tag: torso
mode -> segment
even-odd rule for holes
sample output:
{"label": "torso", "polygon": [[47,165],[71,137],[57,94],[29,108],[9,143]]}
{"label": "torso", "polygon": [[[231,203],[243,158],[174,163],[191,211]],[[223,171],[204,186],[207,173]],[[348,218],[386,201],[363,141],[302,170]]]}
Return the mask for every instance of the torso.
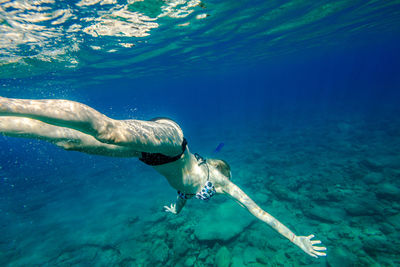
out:
{"label": "torso", "polygon": [[171,186],[176,189],[186,194],[196,194],[204,184],[207,178],[207,171],[204,166],[199,166],[197,161],[195,157],[190,152],[188,148],[187,148],[181,159],[177,160],[177,161],[157,166],[153,166],[155,170],[165,177],[168,181]]}
{"label": "torso", "polygon": [[[186,148],[181,158],[175,161],[160,165],[152,166],[155,170],[165,177],[173,188],[185,194],[194,195],[203,188],[208,178],[215,185],[217,193],[222,193],[218,185],[223,181],[218,181],[225,178],[219,176],[219,172],[215,173],[215,170],[211,166],[204,164],[199,165],[199,162],[193,154],[191,154],[187,145]],[[178,124],[171,120],[163,118],[154,120],[154,121],[171,124],[170,125],[176,127],[183,139],[183,134]]]}

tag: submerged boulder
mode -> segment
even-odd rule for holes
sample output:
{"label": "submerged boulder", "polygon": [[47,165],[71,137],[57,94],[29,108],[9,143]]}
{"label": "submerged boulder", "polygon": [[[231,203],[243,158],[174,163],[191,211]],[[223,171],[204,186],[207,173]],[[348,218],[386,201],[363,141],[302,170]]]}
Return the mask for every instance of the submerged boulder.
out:
{"label": "submerged boulder", "polygon": [[343,209],[332,207],[325,207],[316,205],[311,208],[308,208],[303,211],[306,216],[312,219],[323,222],[331,223],[340,222],[345,217],[345,213]]}
{"label": "submerged boulder", "polygon": [[232,261],[232,263],[230,267],[243,267],[244,265],[242,258],[238,256],[233,256]]}
{"label": "submerged boulder", "polygon": [[351,216],[369,216],[376,215],[377,213],[376,209],[371,207],[372,206],[368,206],[369,202],[367,201],[362,201],[364,200],[361,201],[345,203],[344,208],[347,214]]}
{"label": "submerged boulder", "polygon": [[191,257],[187,257],[184,263],[184,266],[186,267],[190,267],[194,266],[194,265],[196,261],[196,257],[192,256]]}
{"label": "submerged boulder", "polygon": [[357,259],[352,253],[348,253],[344,248],[339,247],[335,247],[333,248],[328,253],[327,262],[327,266],[330,267],[340,266],[343,267],[349,267],[353,266],[357,263]]}
{"label": "submerged boulder", "polygon": [[363,240],[363,247],[364,251],[373,256],[378,254],[381,252],[389,252],[393,246],[387,239],[384,235],[371,235],[369,236]]}
{"label": "submerged boulder", "polygon": [[164,241],[160,240],[159,240],[155,242],[154,243],[152,249],[152,260],[157,263],[164,263],[168,259],[169,249],[167,245]]}
{"label": "submerged boulder", "polygon": [[397,200],[395,201],[400,200],[400,188],[393,184],[387,183],[382,183],[384,184],[379,184],[376,188],[376,189],[375,193],[378,199]]}
{"label": "submerged boulder", "polygon": [[382,173],[378,172],[368,172],[367,175],[364,176],[363,181],[367,184],[377,184],[381,183],[384,179],[384,177]]}
{"label": "submerged boulder", "polygon": [[232,201],[227,201],[217,206],[213,206],[216,208],[211,209],[201,217],[197,224],[194,228],[194,233],[196,238],[201,241],[207,241],[214,240],[227,241],[237,236],[243,232],[251,223],[254,219],[254,217],[236,203]]}
{"label": "submerged boulder", "polygon": [[231,254],[228,249],[224,246],[218,250],[218,251],[215,257],[215,266],[220,267],[229,267],[231,263]]}
{"label": "submerged boulder", "polygon": [[247,265],[255,264],[258,263],[262,263],[266,264],[267,262],[265,258],[265,254],[260,250],[257,248],[250,246],[245,248],[243,255],[243,262]]}
{"label": "submerged boulder", "polygon": [[387,218],[387,222],[393,226],[397,231],[400,231],[400,213],[397,214],[393,216],[391,216]]}
{"label": "submerged boulder", "polygon": [[374,172],[369,172],[364,176],[363,181],[368,184],[377,184],[381,183],[384,179],[384,177],[382,173]]}
{"label": "submerged boulder", "polygon": [[370,159],[364,159],[359,162],[360,166],[361,166],[370,171],[375,172],[382,172],[383,170],[383,166],[377,162]]}

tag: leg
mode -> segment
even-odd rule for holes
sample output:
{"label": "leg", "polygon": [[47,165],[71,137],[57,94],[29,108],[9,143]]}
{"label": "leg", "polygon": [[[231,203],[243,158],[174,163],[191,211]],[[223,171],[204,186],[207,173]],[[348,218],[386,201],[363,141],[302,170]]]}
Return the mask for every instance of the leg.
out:
{"label": "leg", "polygon": [[132,120],[124,121],[111,119],[97,111],[81,103],[65,100],[37,100],[15,99],[0,97],[0,116],[15,116],[29,118],[41,121],[52,125],[70,128],[92,136],[103,143],[125,146],[137,151],[162,153],[168,155],[175,155],[181,153],[181,144],[183,140],[183,134],[179,127],[167,122],[159,122]]}
{"label": "leg", "polygon": [[113,120],[93,109],[83,104],[77,102],[65,100],[40,100],[14,99],[0,97],[0,116],[18,116],[35,119],[54,125],[75,129],[88,134],[96,136],[103,132],[113,124]]}
{"label": "leg", "polygon": [[91,136],[75,130],[68,128],[51,125],[40,121],[28,118],[5,116],[0,116],[0,129],[3,134],[8,136],[32,138],[48,141],[67,150],[73,150],[91,154],[120,157],[139,157],[139,152],[134,151],[128,147],[124,147],[100,142]]}

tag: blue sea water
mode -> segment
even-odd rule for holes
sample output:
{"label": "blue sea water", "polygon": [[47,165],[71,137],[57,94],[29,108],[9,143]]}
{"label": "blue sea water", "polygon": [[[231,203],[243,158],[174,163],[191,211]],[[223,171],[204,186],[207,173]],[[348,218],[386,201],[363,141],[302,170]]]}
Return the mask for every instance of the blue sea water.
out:
{"label": "blue sea water", "polygon": [[84,103],[113,118],[146,120],[156,117],[170,117],[182,127],[191,151],[210,158],[223,158],[232,168],[232,180],[257,203],[298,235],[314,234],[327,248],[327,257],[313,259],[228,198],[217,196],[206,203],[191,199],[179,215],[166,214],[162,208],[175,200],[176,193],[162,176],[134,158],[112,158],[67,151],[40,140],[0,136],[0,266],[344,266],[400,266],[400,233],[400,1],[241,1],[155,0],[133,1],[101,0],[57,1],[49,0],[27,1],[0,1],[0,97],[43,99],[67,99]]}

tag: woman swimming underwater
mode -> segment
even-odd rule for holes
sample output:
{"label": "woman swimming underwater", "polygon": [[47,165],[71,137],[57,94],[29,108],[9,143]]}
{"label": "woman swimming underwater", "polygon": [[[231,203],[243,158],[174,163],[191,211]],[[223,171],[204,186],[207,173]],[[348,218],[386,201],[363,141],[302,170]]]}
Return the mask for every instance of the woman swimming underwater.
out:
{"label": "woman swimming underwater", "polygon": [[315,235],[303,236],[297,236],[285,226],[268,213],[263,210],[238,187],[230,179],[230,169],[226,162],[220,160],[204,159],[198,155],[190,152],[182,131],[177,123],[165,118],[158,118],[150,121],[130,120],[114,120],[81,103],[65,100],[37,100],[15,99],[0,97],[0,133],[10,136],[33,138],[45,140],[65,149],[106,156],[121,157],[135,157],[152,167],[166,178],[171,186],[179,192],[175,203],[165,207],[166,211],[176,214],[180,212],[189,198],[195,197],[202,200],[208,200],[215,194],[223,194],[232,198],[256,217],[266,223],[309,255],[315,257],[326,256],[325,247],[315,245],[322,243],[318,240],[311,240]]}

